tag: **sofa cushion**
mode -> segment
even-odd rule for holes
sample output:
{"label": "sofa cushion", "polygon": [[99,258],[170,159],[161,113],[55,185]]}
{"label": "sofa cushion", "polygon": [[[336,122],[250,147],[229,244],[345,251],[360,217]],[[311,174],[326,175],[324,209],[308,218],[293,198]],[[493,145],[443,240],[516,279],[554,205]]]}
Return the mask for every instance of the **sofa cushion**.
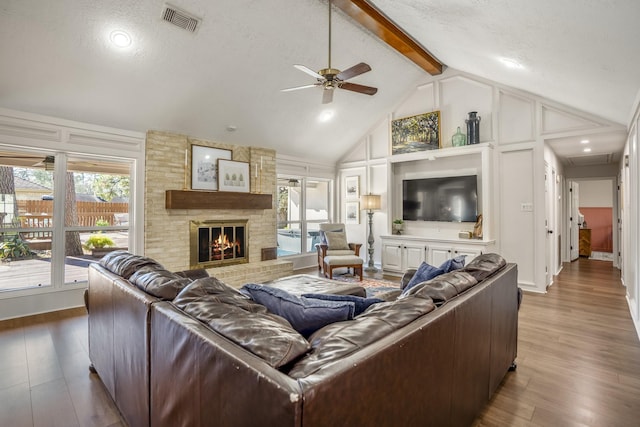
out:
{"label": "sofa cushion", "polygon": [[174,300],[173,304],[195,318],[208,325],[211,329],[259,357],[274,368],[279,368],[291,362],[307,352],[310,348],[309,343],[282,317],[269,313],[265,307],[255,302],[242,293],[213,277],[196,279],[181,291]]}
{"label": "sofa cushion", "polygon": [[373,304],[384,302],[384,300],[377,298],[368,298],[350,295],[324,294],[308,293],[301,295],[302,297],[329,301],[345,301],[354,303],[354,316],[358,316],[366,310]]}
{"label": "sofa cushion", "polygon": [[339,232],[335,231],[325,232],[325,236],[327,241],[328,249],[331,250],[350,250],[350,248],[346,238],[346,235],[344,231]]}
{"label": "sofa cushion", "polygon": [[435,309],[435,305],[428,297],[414,296],[390,302],[384,302],[372,305],[366,312],[352,320],[333,324],[323,327],[310,336],[309,341],[311,343],[312,351],[293,365],[287,375],[297,379],[305,377],[314,373],[331,362],[339,360],[385,337]]}
{"label": "sofa cushion", "polygon": [[442,264],[438,267],[446,273],[452,271],[457,270],[464,267],[466,255],[460,255],[453,258],[447,260]]}
{"label": "sofa cushion", "polygon": [[403,293],[399,298],[402,298],[415,296],[423,298],[430,298],[438,307],[478,283],[473,276],[460,270],[456,270],[451,272],[440,275],[428,281],[419,284],[415,286],[408,291]]}
{"label": "sofa cushion", "polygon": [[160,269],[164,269],[164,267],[151,258],[132,254],[124,250],[120,251],[113,251],[104,256],[98,263],[113,273],[118,275],[128,280],[132,274],[143,267],[147,267],[147,270]]}
{"label": "sofa cushion", "polygon": [[355,310],[355,303],[347,301],[329,301],[302,297],[291,294],[281,289],[255,284],[247,284],[241,289],[249,294],[254,301],[265,306],[269,311],[286,319],[294,329],[306,337],[327,324],[353,319]]}
{"label": "sofa cushion", "polygon": [[441,269],[442,268],[435,267],[423,261],[416,272],[410,280],[402,292],[404,293],[408,292],[411,288],[420,283],[427,281],[446,272]]}
{"label": "sofa cushion", "polygon": [[500,255],[493,253],[486,253],[478,256],[468,264],[461,270],[470,274],[479,282],[485,279],[504,267],[506,263],[505,259]]}
{"label": "sofa cushion", "polygon": [[163,269],[153,270],[149,270],[142,268],[131,275],[129,281],[142,290],[151,295],[164,300],[173,300],[184,287],[191,283],[190,279],[178,275]]}
{"label": "sofa cushion", "polygon": [[186,270],[175,272],[178,276],[187,278],[192,280],[196,280],[196,279],[209,277],[209,275],[206,269],[189,269],[191,270]]}

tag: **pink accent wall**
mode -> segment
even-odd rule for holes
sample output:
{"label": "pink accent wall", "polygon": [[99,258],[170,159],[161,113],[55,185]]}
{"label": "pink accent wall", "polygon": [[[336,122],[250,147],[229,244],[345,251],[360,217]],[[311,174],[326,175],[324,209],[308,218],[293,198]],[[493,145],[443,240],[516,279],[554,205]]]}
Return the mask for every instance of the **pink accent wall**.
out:
{"label": "pink accent wall", "polygon": [[584,216],[587,224],[587,228],[591,229],[591,250],[601,252],[613,252],[612,241],[613,234],[612,219],[612,207],[580,207],[579,210]]}

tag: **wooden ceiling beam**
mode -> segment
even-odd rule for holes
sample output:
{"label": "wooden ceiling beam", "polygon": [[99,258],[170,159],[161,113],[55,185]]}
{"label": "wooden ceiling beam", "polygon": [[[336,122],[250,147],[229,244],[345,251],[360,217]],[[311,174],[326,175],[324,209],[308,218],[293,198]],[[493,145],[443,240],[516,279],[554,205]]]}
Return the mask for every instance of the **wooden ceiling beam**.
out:
{"label": "wooden ceiling beam", "polygon": [[432,55],[422,46],[412,38],[374,6],[365,0],[333,0],[333,3],[340,9],[363,26],[375,34],[382,40],[415,63],[431,75],[438,75],[442,73],[444,65]]}

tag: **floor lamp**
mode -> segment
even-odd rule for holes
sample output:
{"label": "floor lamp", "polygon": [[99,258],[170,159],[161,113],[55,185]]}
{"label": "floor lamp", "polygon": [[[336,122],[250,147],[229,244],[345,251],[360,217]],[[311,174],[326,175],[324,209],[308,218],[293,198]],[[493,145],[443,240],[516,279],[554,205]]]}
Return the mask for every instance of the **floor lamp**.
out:
{"label": "floor lamp", "polygon": [[373,215],[375,210],[379,210],[381,207],[381,195],[375,195],[371,194],[361,196],[362,209],[367,210],[369,228],[368,235],[368,252],[369,256],[368,260],[368,264],[364,271],[371,272],[377,272],[378,270],[374,265],[373,257],[374,251],[374,239],[372,229],[372,221]]}

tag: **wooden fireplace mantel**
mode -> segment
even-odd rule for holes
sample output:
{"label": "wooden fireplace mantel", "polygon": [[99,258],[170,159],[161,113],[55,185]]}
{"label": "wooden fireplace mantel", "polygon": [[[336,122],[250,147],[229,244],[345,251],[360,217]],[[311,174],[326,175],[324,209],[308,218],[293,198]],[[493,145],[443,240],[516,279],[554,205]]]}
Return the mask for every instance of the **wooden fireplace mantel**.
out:
{"label": "wooden fireplace mantel", "polygon": [[260,194],[235,192],[213,191],[175,190],[166,190],[165,209],[266,209],[272,209],[272,194]]}

